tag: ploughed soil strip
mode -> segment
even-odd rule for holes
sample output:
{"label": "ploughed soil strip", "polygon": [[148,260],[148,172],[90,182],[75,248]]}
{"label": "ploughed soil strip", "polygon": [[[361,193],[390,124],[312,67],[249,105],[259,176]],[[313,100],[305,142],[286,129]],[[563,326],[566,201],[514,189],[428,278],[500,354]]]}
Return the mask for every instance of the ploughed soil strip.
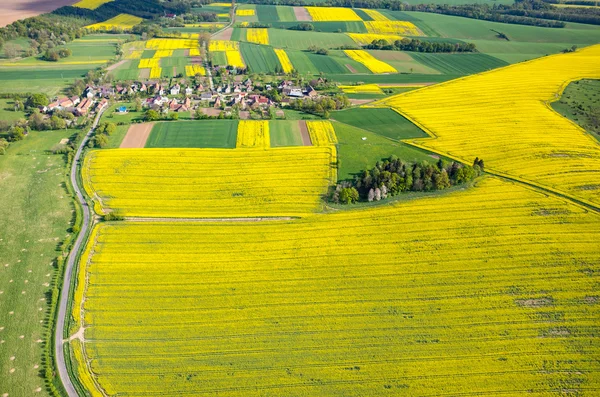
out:
{"label": "ploughed soil strip", "polygon": [[119,67],[125,63],[129,61],[127,60],[122,60],[118,62],[107,67],[107,71],[111,71],[118,68]]}
{"label": "ploughed soil strip", "polygon": [[353,105],[363,105],[374,101],[374,99],[349,99],[350,103]]}
{"label": "ploughed soil strip", "polygon": [[355,74],[358,73],[353,67],[348,64],[345,64],[345,65],[351,73]]}
{"label": "ploughed soil strip", "polygon": [[144,148],[147,140],[152,130],[154,123],[143,123],[139,124],[132,124],[129,128],[127,133],[120,146],[120,148]]}
{"label": "ploughed soil strip", "polygon": [[294,13],[297,20],[298,21],[312,21],[312,18],[309,13],[307,9],[303,7],[293,7]]}
{"label": "ploughed soil strip", "polygon": [[299,124],[301,135],[303,146],[312,146],[312,144],[306,123],[306,121],[300,119]]}
{"label": "ploughed soil strip", "polygon": [[148,79],[150,75],[151,69],[147,69],[148,68],[144,69],[139,69],[139,74],[138,72],[139,78],[144,79]]}
{"label": "ploughed soil strip", "polygon": [[77,2],[79,0],[53,0],[49,1],[31,0],[0,0],[0,27],[3,27],[15,21],[39,15],[45,13],[50,12],[63,6],[69,6]]}
{"label": "ploughed soil strip", "polygon": [[211,38],[213,40],[231,40],[232,32],[233,34],[233,30],[232,28],[228,28],[220,32]]}

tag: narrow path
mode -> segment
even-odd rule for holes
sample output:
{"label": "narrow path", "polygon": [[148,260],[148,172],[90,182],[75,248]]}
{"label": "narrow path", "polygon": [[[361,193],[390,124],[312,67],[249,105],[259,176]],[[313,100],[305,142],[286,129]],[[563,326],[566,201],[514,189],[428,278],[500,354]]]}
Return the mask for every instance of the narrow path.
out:
{"label": "narrow path", "polygon": [[[203,43],[204,53],[204,59],[205,69],[208,76],[211,91],[214,91],[214,84],[211,70],[210,70],[208,62],[208,48],[206,44],[207,43]],[[231,19],[229,23],[223,28],[211,34],[211,38],[217,35],[223,31],[227,29],[232,27],[235,21],[235,14],[237,6],[234,3],[231,13]]]}
{"label": "narrow path", "polygon": [[66,368],[63,336],[65,332],[69,294],[72,281],[74,265],[81,247],[85,241],[90,224],[91,211],[78,184],[78,170],[81,157],[84,148],[94,131],[106,107],[105,106],[97,115],[91,127],[78,148],[71,167],[70,179],[78,201],[82,208],[83,218],[81,229],[73,246],[69,254],[65,269],[63,284],[60,295],[54,343],[55,347],[55,352],[56,368],[63,385],[69,397],[78,397],[78,394],[70,378],[68,369]]}

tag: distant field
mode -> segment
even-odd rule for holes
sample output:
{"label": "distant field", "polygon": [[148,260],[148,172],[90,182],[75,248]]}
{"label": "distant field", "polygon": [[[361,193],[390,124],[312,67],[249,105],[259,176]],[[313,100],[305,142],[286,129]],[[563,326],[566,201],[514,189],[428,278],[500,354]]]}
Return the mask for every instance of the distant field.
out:
{"label": "distant field", "polygon": [[334,112],[331,117],[337,121],[367,130],[377,134],[397,140],[412,138],[418,138],[427,137],[428,135],[415,125],[393,110],[385,108],[354,108],[336,112]]}
{"label": "distant field", "polygon": [[237,128],[238,120],[201,120],[198,121],[162,122],[155,125],[146,143],[146,148],[234,148],[236,143]]}
{"label": "distant field", "polygon": [[437,53],[437,54],[413,52],[411,55],[416,61],[430,68],[435,69],[444,74],[457,75],[461,74],[465,75],[477,73],[508,65],[508,63],[497,58],[484,54],[477,53],[449,54]]}
{"label": "distant field", "polygon": [[335,48],[346,45],[349,46],[355,46],[354,41],[346,35],[342,33],[328,33],[309,31],[305,32],[301,32],[289,30],[277,30],[270,35],[270,44],[275,47],[279,48],[304,50],[312,46],[316,46],[322,48]]}

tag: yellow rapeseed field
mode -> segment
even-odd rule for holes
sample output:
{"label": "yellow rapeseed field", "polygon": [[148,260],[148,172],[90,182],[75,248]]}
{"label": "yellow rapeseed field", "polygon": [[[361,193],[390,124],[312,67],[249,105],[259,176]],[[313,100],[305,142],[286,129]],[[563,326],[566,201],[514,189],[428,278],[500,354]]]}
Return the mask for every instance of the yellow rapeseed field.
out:
{"label": "yellow rapeseed field", "polygon": [[150,58],[146,59],[140,59],[139,61],[138,68],[142,69],[149,68],[156,68],[160,67],[160,59],[156,58]]}
{"label": "yellow rapeseed field", "polygon": [[360,85],[356,85],[352,86],[343,85],[337,86],[345,93],[358,94],[362,93],[377,94],[384,94],[380,86],[376,84],[364,84]]}
{"label": "yellow rapeseed field", "polygon": [[274,49],[275,52],[281,65],[282,69],[284,73],[291,73],[294,69],[294,68],[285,50],[281,49]]}
{"label": "yellow rapeseed field", "polygon": [[235,50],[239,50],[239,42],[235,41],[223,40],[211,40],[209,46],[209,51],[222,51]]}
{"label": "yellow rapeseed field", "polygon": [[189,56],[201,56],[201,53],[199,48],[193,48],[189,50]]}
{"label": "yellow rapeseed field", "polygon": [[84,8],[88,9],[93,10],[97,8],[106,3],[113,1],[114,0],[81,0],[72,5],[74,6],[72,7]]}
{"label": "yellow rapeseed field", "polygon": [[402,37],[397,35],[387,34],[377,34],[369,33],[365,34],[361,33],[346,33],[351,39],[361,46],[371,44],[375,40],[385,40],[392,45],[395,41],[403,39]]}
{"label": "yellow rapeseed field", "polygon": [[238,68],[244,68],[245,64],[242,56],[239,50],[228,50],[226,51],[225,52],[228,66],[229,65]]}
{"label": "yellow rapeseed field", "polygon": [[[600,346],[597,330],[600,311],[595,270],[600,260],[600,217],[579,207],[521,186],[489,177],[471,189],[364,210],[339,211],[290,221],[190,223],[115,222],[98,225],[91,258],[80,270],[89,280],[78,284],[85,292],[85,345],[93,374],[107,395],[150,396],[208,395],[225,397],[288,396],[547,396],[565,394],[593,396],[598,385]],[[184,167],[204,178],[209,173],[220,177],[201,185],[215,190],[211,195],[227,202],[227,210],[236,210],[225,172],[218,173],[227,160],[212,168]],[[142,196],[152,202],[164,196],[154,179]],[[268,200],[296,200],[289,190],[263,192]],[[151,170],[146,175],[156,175],[156,152],[147,155]],[[253,157],[241,156],[230,169],[243,168]],[[263,169],[270,179],[282,170]],[[279,180],[271,180],[268,188],[278,188]],[[136,174],[130,164],[120,171]],[[182,180],[171,178],[172,187],[178,187]],[[251,150],[247,156],[268,153]],[[182,197],[177,204],[188,205],[188,200]],[[169,158],[180,159],[177,149]],[[302,169],[292,163],[286,169]],[[165,203],[149,203],[152,209]]]}
{"label": "yellow rapeseed field", "polygon": [[231,7],[232,5],[232,3],[218,2],[216,3],[210,3],[209,6],[216,7]]}
{"label": "yellow rapeseed field", "polygon": [[186,72],[186,76],[191,77],[196,75],[199,74],[203,76],[206,75],[206,71],[204,67],[200,65],[196,64],[192,64],[194,65],[186,65],[185,68]]}
{"label": "yellow rapeseed field", "polygon": [[483,158],[487,170],[541,186],[600,205],[600,144],[578,126],[549,108],[547,102],[559,98],[561,90],[572,80],[583,78],[600,78],[600,45],[580,49],[574,53],[554,55],[471,76],[389,98],[376,105],[388,105],[402,113],[437,138],[413,141],[417,145],[471,163],[475,157]]}
{"label": "yellow rapeseed field", "polygon": [[170,57],[173,55],[173,51],[175,50],[158,50],[154,53],[153,58],[157,58]]}
{"label": "yellow rapeseed field", "polygon": [[330,121],[306,121],[307,128],[310,136],[311,141],[313,146],[329,146],[334,144],[338,142],[336,136],[335,131]]}
{"label": "yellow rapeseed field", "polygon": [[253,9],[240,9],[236,10],[236,15],[241,17],[254,16],[255,14],[255,10]]}
{"label": "yellow rapeseed field", "polygon": [[269,121],[263,121],[243,120],[238,123],[236,146],[238,148],[270,148]]}
{"label": "yellow rapeseed field", "polygon": [[363,23],[367,29],[368,33],[383,34],[393,34],[405,36],[424,36],[424,33],[413,24],[414,23],[403,21],[367,21]]}
{"label": "yellow rapeseed field", "polygon": [[115,17],[103,22],[98,23],[86,26],[87,29],[98,30],[111,30],[114,28],[125,30],[128,30],[141,23],[143,19],[136,16],[131,15],[127,14],[120,14]]}
{"label": "yellow rapeseed field", "polygon": [[85,159],[82,175],[86,191],[104,206],[129,216],[183,217],[284,216],[296,216],[309,214],[319,208],[321,196],[327,191],[328,186],[336,181],[336,173],[332,165],[337,160],[334,146],[324,147],[308,147],[274,148],[263,150],[251,149],[121,149],[93,151]]}
{"label": "yellow rapeseed field", "polygon": [[269,45],[269,36],[268,29],[264,28],[250,28],[245,31],[247,32],[246,37],[249,42],[260,44]]}
{"label": "yellow rapeseed field", "polygon": [[311,16],[313,21],[362,21],[362,19],[357,15],[355,11],[349,8],[327,7],[305,7]]}
{"label": "yellow rapeseed field", "polygon": [[396,69],[390,65],[384,62],[377,59],[370,54],[366,51],[362,50],[344,50],[345,54],[352,59],[362,64],[366,67],[372,72],[377,74],[386,73],[397,73]]}
{"label": "yellow rapeseed field", "polygon": [[162,68],[158,67],[152,67],[150,71],[150,78],[160,78],[162,75]]}
{"label": "yellow rapeseed field", "polygon": [[133,50],[135,51],[131,51],[126,57],[128,59],[141,59],[141,58],[143,54],[143,50]]}
{"label": "yellow rapeseed field", "polygon": [[380,12],[376,10],[368,9],[360,9],[364,12],[375,21],[389,21],[389,18],[388,18]]}
{"label": "yellow rapeseed field", "polygon": [[151,39],[146,42],[146,49],[165,50],[190,49],[198,49],[198,41],[193,39]]}
{"label": "yellow rapeseed field", "polygon": [[220,13],[216,14],[218,16],[216,17],[223,18],[229,18],[230,16],[230,14],[226,13]]}
{"label": "yellow rapeseed field", "polygon": [[220,29],[225,27],[225,24],[221,23],[197,23],[193,24],[185,24],[185,27],[191,27],[206,28],[211,29],[209,28]]}

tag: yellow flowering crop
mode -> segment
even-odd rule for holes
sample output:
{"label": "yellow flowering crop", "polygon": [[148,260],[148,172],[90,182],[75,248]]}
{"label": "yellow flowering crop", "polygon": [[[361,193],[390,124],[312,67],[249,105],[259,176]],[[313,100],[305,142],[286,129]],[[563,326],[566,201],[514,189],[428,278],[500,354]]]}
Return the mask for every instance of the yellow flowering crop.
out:
{"label": "yellow flowering crop", "polygon": [[369,9],[360,9],[364,12],[375,21],[389,21],[389,18],[379,12],[380,11]]}
{"label": "yellow flowering crop", "polygon": [[238,50],[239,48],[239,42],[235,41],[223,40],[211,40],[209,46],[209,51],[219,51]]}
{"label": "yellow flowering crop", "polygon": [[144,21],[143,19],[136,16],[131,15],[127,14],[120,14],[115,17],[110,19],[103,22],[98,23],[86,26],[87,29],[98,30],[111,30],[115,28],[126,30],[130,29]]}
{"label": "yellow flowering crop", "polygon": [[93,10],[100,7],[102,5],[106,3],[112,2],[114,0],[81,0],[74,4],[73,3],[73,7],[84,8],[88,9]]}
{"label": "yellow flowering crop", "polygon": [[210,3],[209,6],[216,7],[231,7],[232,5],[232,3],[218,2],[216,3]]}
{"label": "yellow flowering crop", "polygon": [[313,146],[329,146],[337,143],[337,138],[333,127],[330,121],[306,121],[307,128],[310,136],[311,140]]}
{"label": "yellow flowering crop", "polygon": [[357,85],[351,86],[343,85],[337,86],[345,93],[358,94],[362,93],[377,94],[384,94],[379,85],[375,84],[363,84],[361,85]]}
{"label": "yellow flowering crop", "polygon": [[393,44],[395,41],[403,39],[402,37],[397,35],[385,34],[377,34],[369,33],[365,34],[361,33],[346,33],[355,43],[361,46],[371,44],[375,40],[386,40],[389,44]]}
{"label": "yellow flowering crop", "polygon": [[244,68],[245,64],[241,54],[239,50],[229,50],[225,51],[226,54],[227,64],[234,67],[239,68]]}
{"label": "yellow flowering crop", "polygon": [[192,56],[201,56],[201,53],[199,48],[193,48],[189,50],[189,55]]}
{"label": "yellow flowering crop", "polygon": [[162,68],[158,67],[152,67],[150,73],[150,78],[160,78],[162,75]]}
{"label": "yellow flowering crop", "polygon": [[151,58],[147,59],[140,59],[139,62],[138,68],[142,69],[143,68],[156,68],[160,67],[160,59],[156,58]]}
{"label": "yellow flowering crop", "polygon": [[200,35],[199,33],[181,33],[181,38],[197,40],[199,39]]}
{"label": "yellow flowering crop", "polygon": [[236,15],[241,17],[254,16],[255,14],[255,10],[253,9],[240,9],[236,10]]}
{"label": "yellow flowering crop", "polygon": [[362,19],[357,15],[355,11],[349,8],[327,7],[305,7],[311,16],[313,21],[362,21]]}
{"label": "yellow flowering crop", "polygon": [[368,33],[385,34],[393,34],[405,36],[424,36],[423,32],[420,31],[413,23],[404,21],[367,21],[363,23],[367,29]]}
{"label": "yellow flowering crop", "polygon": [[[586,396],[595,387],[599,339],[596,329],[600,313],[597,278],[592,273],[600,261],[600,223],[598,215],[516,184],[489,177],[469,189],[362,210],[344,210],[287,221],[239,222],[100,222],[96,238],[90,239],[94,254],[79,271],[89,278],[77,287],[85,290],[85,348],[98,384],[111,396],[352,396],[521,396],[534,389],[536,396],[557,395],[557,382],[566,382]],[[221,150],[211,157],[213,168],[203,164],[159,163],[167,169],[188,172],[214,202],[223,203],[223,211],[238,212],[233,195],[243,190],[229,185],[230,173],[270,151],[247,150],[248,156],[222,159]],[[302,170],[292,154],[284,168],[257,168],[258,173],[275,180],[256,190],[270,209],[273,202],[299,201],[296,192],[280,188],[277,173]],[[146,156],[153,178],[145,192],[137,192],[155,208],[165,208],[162,191],[154,188],[166,183],[177,189],[186,179],[157,174],[156,152]],[[128,164],[118,178],[131,174],[130,192],[144,186],[139,180],[139,170]],[[190,190],[189,199],[183,196],[166,207],[186,206],[199,195]],[[307,171],[310,181],[294,180],[307,186],[318,180]],[[181,149],[175,149],[168,156],[179,161]],[[183,192],[195,186],[188,182]],[[241,171],[239,181],[248,177]],[[140,161],[136,154],[129,161]]]}
{"label": "yellow flowering crop", "polygon": [[294,69],[292,64],[285,50],[281,49],[274,49],[275,52],[282,67],[284,73],[291,73]]}
{"label": "yellow flowering crop", "polygon": [[236,146],[238,148],[270,148],[269,121],[261,121],[243,120],[238,123]]}
{"label": "yellow flowering crop", "polygon": [[240,23],[240,27],[243,27],[241,28],[249,26],[249,22],[245,21],[244,21]]}
{"label": "yellow flowering crop", "polygon": [[126,57],[128,59],[139,59],[141,58],[143,54],[143,50],[133,50],[135,51],[131,51]]}
{"label": "yellow flowering crop", "polygon": [[227,13],[219,13],[215,15],[217,15],[217,17],[222,18],[227,18],[231,15]]}
{"label": "yellow flowering crop", "polygon": [[198,44],[197,40],[189,39],[151,39],[146,42],[146,49],[165,50],[190,49],[198,48]]}
{"label": "yellow flowering crop", "polygon": [[206,74],[205,68],[203,66],[196,64],[192,64],[194,65],[186,65],[185,68],[186,72],[186,76],[191,77],[196,75],[199,74],[203,76]]}
{"label": "yellow flowering crop", "polygon": [[173,55],[173,51],[175,50],[157,50],[154,55],[153,58],[157,58],[170,57]]}
{"label": "yellow flowering crop", "polygon": [[362,64],[368,68],[372,72],[377,74],[386,73],[396,73],[397,71],[394,67],[384,62],[377,59],[367,52],[363,50],[344,50],[345,54],[352,59]]}
{"label": "yellow flowering crop", "polygon": [[549,108],[546,102],[557,99],[569,81],[582,78],[600,78],[600,44],[579,50],[573,53],[549,56],[406,93],[384,100],[380,104],[392,106],[437,139],[414,140],[414,144],[472,163],[475,157],[484,158],[486,170],[548,188],[579,199],[600,204],[600,146],[597,141],[578,126]]}
{"label": "yellow flowering crop", "polygon": [[[289,216],[308,215],[319,208],[321,197],[336,179],[336,173],[332,165],[336,160],[336,147],[308,147],[273,148],[262,150],[246,149],[122,149],[93,151],[85,157],[82,175],[86,191],[106,209],[112,209],[129,216],[178,217]],[[268,146],[268,137],[264,136],[263,145]]]}
{"label": "yellow flowering crop", "polygon": [[197,23],[193,24],[185,24],[185,27],[190,27],[209,28],[207,29],[213,28],[217,29],[224,28],[225,26],[225,24],[221,23]]}
{"label": "yellow flowering crop", "polygon": [[268,29],[264,28],[248,28],[246,37],[249,42],[260,44],[269,45],[269,38]]}

